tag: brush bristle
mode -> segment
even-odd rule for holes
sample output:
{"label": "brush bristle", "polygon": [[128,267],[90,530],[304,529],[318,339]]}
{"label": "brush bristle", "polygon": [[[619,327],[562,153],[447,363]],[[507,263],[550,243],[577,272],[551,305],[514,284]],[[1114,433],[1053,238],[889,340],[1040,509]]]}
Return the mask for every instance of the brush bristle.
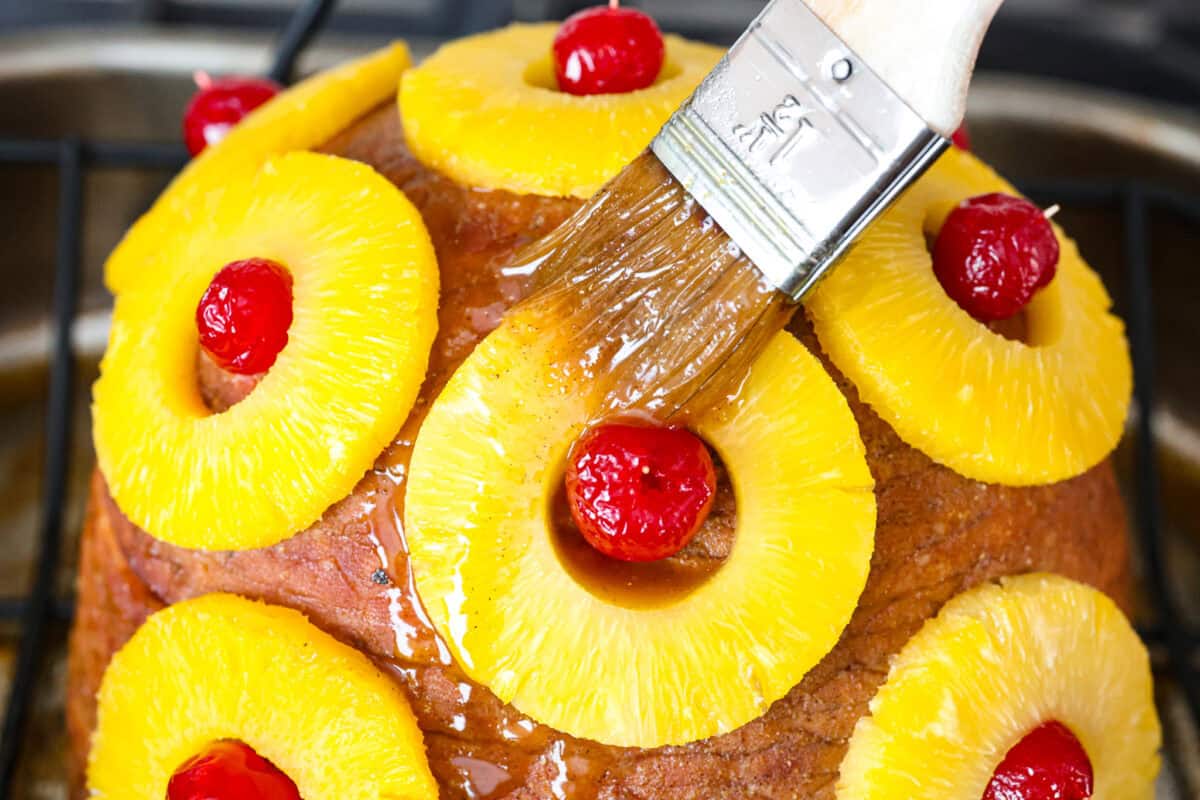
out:
{"label": "brush bristle", "polygon": [[511,313],[535,318],[549,334],[563,339],[564,368],[605,393],[604,414],[635,410],[681,424],[733,397],[755,358],[791,317],[794,306],[764,281],[757,269],[651,153],[639,157],[556,231],[521,255],[521,263],[536,271],[535,292]]}

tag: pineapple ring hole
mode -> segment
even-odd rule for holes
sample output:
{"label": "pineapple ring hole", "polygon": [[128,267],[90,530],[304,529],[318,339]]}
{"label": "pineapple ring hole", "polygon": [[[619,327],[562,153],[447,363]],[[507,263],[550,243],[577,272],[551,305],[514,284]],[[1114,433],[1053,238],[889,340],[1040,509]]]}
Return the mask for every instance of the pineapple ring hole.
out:
{"label": "pineapple ring hole", "polygon": [[195,369],[197,388],[204,404],[213,415],[224,413],[250,395],[269,371],[253,375],[239,375],[223,370],[197,342],[195,361]]}
{"label": "pineapple ring hole", "polygon": [[[217,361],[205,348],[202,342],[198,338],[193,360],[196,386],[197,391],[204,406],[212,415],[222,414],[244,400],[252,393],[271,370],[271,367],[257,373],[244,374],[225,369]],[[291,269],[279,264],[294,281],[295,277]],[[286,347],[286,342],[284,346],[276,355],[276,360]],[[204,300],[197,300],[198,307],[204,304]]]}
{"label": "pineapple ring hole", "polygon": [[[1009,319],[983,323],[979,323],[995,334],[1011,341],[1019,342],[1028,346],[1036,346],[1037,338],[1032,335],[1034,320],[1028,306]],[[927,252],[930,256],[931,266],[936,240],[942,225],[953,206],[942,207],[934,206],[929,209],[923,224],[923,230]]]}
{"label": "pineapple ring hole", "polygon": [[[529,63],[523,74],[524,83],[532,88],[544,90],[573,97],[562,92],[558,85],[552,56],[547,54]],[[643,91],[675,78],[683,73],[682,67],[668,57],[653,84]]]}
{"label": "pineapple ring hole", "polygon": [[[237,738],[222,738],[213,741],[201,748],[180,764],[172,773],[171,780],[168,784],[167,800],[172,800],[175,794],[171,790],[175,779],[185,775],[193,769],[197,760],[206,757],[211,757],[221,746],[231,746],[235,748],[245,748],[246,763],[242,774],[247,779],[268,779],[274,792],[296,792],[295,782],[281,769],[247,743]],[[210,762],[208,768],[209,776],[206,782],[211,785],[214,781],[220,781],[226,774],[225,769],[229,764],[221,765],[214,771]],[[252,764],[256,758],[264,762],[259,765]],[[281,784],[286,781],[291,786],[287,789]]]}
{"label": "pineapple ring hole", "polygon": [[675,555],[654,562],[634,563],[608,557],[591,546],[579,531],[571,514],[563,480],[565,464],[560,469],[554,484],[557,488],[551,498],[548,518],[552,541],[559,563],[578,584],[598,599],[626,609],[643,610],[667,607],[681,601],[701,587],[716,574],[727,561],[733,549],[737,522],[737,503],[735,490],[727,469],[716,450],[706,442],[716,471],[716,491],[709,514],[688,544]]}

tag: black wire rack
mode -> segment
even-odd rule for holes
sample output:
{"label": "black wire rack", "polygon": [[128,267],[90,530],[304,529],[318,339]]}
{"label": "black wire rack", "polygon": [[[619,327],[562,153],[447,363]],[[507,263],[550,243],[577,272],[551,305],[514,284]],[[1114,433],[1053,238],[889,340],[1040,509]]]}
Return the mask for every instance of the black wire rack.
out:
{"label": "black wire rack", "polygon": [[[71,603],[55,595],[55,579],[63,555],[64,517],[73,435],[72,405],[77,357],[70,334],[79,303],[84,179],[88,172],[113,169],[178,170],[187,160],[182,146],[91,141],[70,137],[57,140],[0,140],[0,168],[35,166],[55,168],[58,178],[56,257],[54,270],[52,346],[44,424],[45,450],[33,584],[27,596],[0,598],[0,621],[19,624],[19,648],[0,735],[0,796],[11,797],[23,753],[33,697],[45,675],[52,626],[71,619]],[[1154,301],[1150,275],[1151,242],[1150,224],[1155,214],[1168,209],[1200,228],[1200,197],[1137,181],[1104,181],[1030,183],[1021,187],[1034,198],[1078,208],[1119,210],[1123,223],[1123,264],[1129,300],[1127,312],[1135,378],[1136,403],[1134,485],[1135,532],[1145,571],[1145,589],[1151,603],[1152,621],[1140,630],[1149,645],[1165,654],[1158,672],[1178,686],[1193,720],[1200,724],[1200,632],[1189,627],[1168,576],[1159,469],[1154,435],[1155,397]],[[290,82],[298,57],[329,20],[337,0],[306,0],[286,21],[278,41],[269,75],[281,83]],[[467,0],[453,0],[437,18],[405,21],[409,30],[446,36],[469,30],[477,20]],[[145,0],[145,16],[167,18],[173,4]],[[580,3],[549,0],[558,13]]]}

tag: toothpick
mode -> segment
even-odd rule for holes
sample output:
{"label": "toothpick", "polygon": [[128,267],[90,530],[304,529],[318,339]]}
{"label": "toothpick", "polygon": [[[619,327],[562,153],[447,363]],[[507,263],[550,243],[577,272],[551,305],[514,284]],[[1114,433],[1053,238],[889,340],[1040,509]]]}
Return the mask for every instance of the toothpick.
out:
{"label": "toothpick", "polygon": [[212,85],[212,80],[209,74],[202,70],[198,70],[193,73],[193,80],[196,86],[202,90],[207,89]]}
{"label": "toothpick", "polygon": [[1043,214],[1046,219],[1049,220],[1053,219],[1061,210],[1061,206],[1059,204],[1055,204],[1044,210]]}

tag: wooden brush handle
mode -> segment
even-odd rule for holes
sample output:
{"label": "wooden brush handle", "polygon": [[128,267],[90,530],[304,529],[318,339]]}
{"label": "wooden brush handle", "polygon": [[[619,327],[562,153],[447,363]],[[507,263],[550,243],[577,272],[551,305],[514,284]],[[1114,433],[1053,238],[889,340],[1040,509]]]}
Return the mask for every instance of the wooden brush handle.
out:
{"label": "wooden brush handle", "polygon": [[967,89],[982,39],[1002,0],[805,0],[808,6],[898,94],[937,131],[948,136],[960,125],[964,115]]}

